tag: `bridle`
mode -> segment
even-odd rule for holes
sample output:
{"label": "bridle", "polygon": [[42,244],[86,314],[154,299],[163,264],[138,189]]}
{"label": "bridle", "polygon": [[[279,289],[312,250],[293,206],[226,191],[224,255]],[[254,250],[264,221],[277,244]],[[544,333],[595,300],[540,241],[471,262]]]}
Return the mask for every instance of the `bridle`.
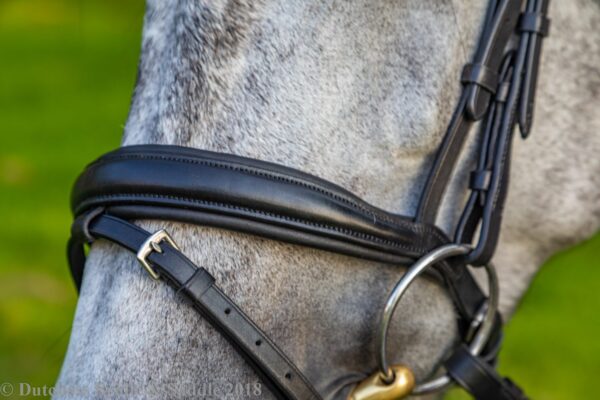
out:
{"label": "bridle", "polygon": [[[230,341],[279,399],[322,399],[321,395],[295,365],[245,313],[218,288],[211,274],[188,259],[164,229],[151,234],[129,221],[136,219],[172,220],[228,229],[385,263],[412,265],[393,289],[384,307],[378,332],[378,370],[355,387],[348,398],[355,400],[398,399],[411,394],[425,394],[446,388],[451,382],[460,385],[479,399],[506,400],[527,398],[518,387],[495,371],[496,358],[500,347],[502,322],[498,310],[498,283],[491,259],[497,244],[508,183],[512,136],[517,124],[524,139],[530,133],[542,40],[548,32],[548,0],[491,0],[479,44],[472,63],[466,64],[462,76],[463,90],[443,141],[438,150],[415,217],[400,216],[378,209],[336,185],[305,173],[279,165],[232,155],[167,145],[145,145],[124,147],[106,154],[88,166],[77,180],[72,195],[72,208],[75,218],[69,243],[69,263],[77,288],[81,285],[85,260],[84,244],[100,239],[107,239],[131,251],[154,279],[162,279],[188,298],[193,306]],[[444,362],[445,374],[417,384],[409,368],[388,363],[386,352],[388,326],[396,306],[410,285],[421,273],[427,273],[446,286],[455,306],[462,341]],[[479,145],[477,165],[470,175],[470,194],[451,241],[435,224],[439,207],[465,140],[476,123]],[[488,297],[483,293],[469,270],[469,266],[484,268],[488,276]]]}

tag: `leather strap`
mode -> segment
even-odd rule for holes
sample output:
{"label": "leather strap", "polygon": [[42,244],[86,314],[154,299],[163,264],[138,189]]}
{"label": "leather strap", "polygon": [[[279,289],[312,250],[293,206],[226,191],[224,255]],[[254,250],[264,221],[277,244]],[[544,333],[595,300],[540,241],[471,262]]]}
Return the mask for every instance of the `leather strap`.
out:
{"label": "leather strap", "polygon": [[[436,219],[440,204],[466,138],[472,126],[474,121],[482,119],[486,114],[493,94],[497,90],[490,90],[488,86],[492,84],[492,79],[485,79],[486,84],[482,84],[483,79],[465,80],[463,75],[464,88],[457,108],[453,116],[443,140],[436,154],[433,166],[422,194],[415,220],[427,224],[435,224]],[[521,0],[500,0],[497,6],[489,9],[486,23],[472,65],[478,65],[480,69],[487,71],[499,71],[505,49],[516,26],[520,12]],[[485,75],[495,76],[496,72],[489,72]]]}
{"label": "leather strap", "polygon": [[473,356],[469,351],[468,347],[461,343],[444,365],[450,376],[462,387],[469,392],[478,400],[527,400],[527,398],[519,387],[513,383],[510,379],[501,377],[495,370],[494,366],[479,357]]}
{"label": "leather strap", "polygon": [[155,218],[222,227],[275,239],[383,262],[407,264],[449,239],[435,226],[414,222],[411,218],[390,213],[373,206],[340,187],[311,175],[279,165],[232,155],[176,146],[160,145],[140,145],[120,148],[103,156],[88,166],[75,183],[71,198],[71,209],[76,216],[100,206],[111,208],[111,213],[126,219],[140,219]]}
{"label": "leather strap", "polygon": [[495,93],[498,85],[498,76],[497,72],[483,64],[467,64],[463,70],[463,73],[461,78],[461,82],[467,84],[475,84],[493,94]]}
{"label": "leather strap", "polygon": [[[146,257],[153,267],[177,292],[185,295],[199,312],[222,334],[232,343],[235,349],[250,363],[271,389],[278,399],[320,400],[321,397],[301,372],[269,338],[266,334],[261,331],[244,312],[215,285],[215,280],[207,270],[197,266],[180,252],[165,241],[159,244],[160,252],[154,250]],[[85,215],[79,218],[74,225],[73,236],[69,246],[69,257],[74,266],[85,261],[82,244],[91,238],[96,239],[101,238],[109,240],[135,253],[142,247],[151,234],[139,227],[121,219],[103,213],[90,218]]]}
{"label": "leather strap", "polygon": [[479,158],[476,170],[471,173],[475,176],[484,176],[484,182],[480,185],[471,185],[471,194],[463,212],[455,233],[455,241],[462,243],[471,243],[479,227],[479,234],[478,244],[468,257],[466,262],[476,265],[482,265],[490,261],[498,241],[501,217],[508,184],[508,172],[510,157],[510,147],[514,123],[514,109],[518,85],[513,82],[514,76],[512,67],[514,54],[510,52],[505,60],[501,73],[502,82],[508,87],[508,94],[499,98],[491,105],[489,114],[481,130],[482,141],[480,145]]}
{"label": "leather strap", "polygon": [[539,12],[527,12],[522,14],[519,22],[519,30],[522,32],[528,32],[538,34],[541,36],[547,36],[549,33],[550,21],[543,13]]}
{"label": "leather strap", "polygon": [[528,42],[523,75],[522,90],[519,107],[518,122],[522,138],[527,138],[531,130],[535,103],[535,99],[542,48],[543,37],[549,34],[550,22],[547,16],[550,0],[530,0],[527,5],[527,9],[521,21],[521,26],[522,34],[527,36]]}
{"label": "leather strap", "polygon": [[[520,40],[516,48],[505,56],[501,72],[502,85],[508,87],[506,96],[497,97],[492,105],[493,112],[489,112],[481,133],[483,137],[479,153],[479,159],[476,173],[491,171],[489,183],[486,188],[474,188],[458,225],[454,240],[461,243],[471,243],[479,226],[477,245],[464,261],[472,265],[483,265],[490,261],[494,253],[499,237],[503,211],[508,189],[512,139],[517,117],[521,119],[521,132],[526,137],[531,122],[532,104],[532,94],[535,90],[537,69],[540,47],[539,35],[528,32],[521,32]],[[527,5],[528,13],[535,11],[544,19],[548,6],[547,0],[530,0]],[[520,18],[527,18],[527,13]]]}

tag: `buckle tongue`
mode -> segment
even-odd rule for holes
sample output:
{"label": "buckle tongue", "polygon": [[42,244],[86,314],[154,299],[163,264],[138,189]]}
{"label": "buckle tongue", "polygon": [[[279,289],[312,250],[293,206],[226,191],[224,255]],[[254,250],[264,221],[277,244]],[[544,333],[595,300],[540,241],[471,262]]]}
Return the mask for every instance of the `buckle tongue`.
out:
{"label": "buckle tongue", "polygon": [[153,268],[148,260],[148,258],[152,252],[162,253],[163,251],[159,244],[165,241],[171,246],[177,250],[179,250],[179,248],[166,230],[162,229],[149,236],[138,250],[137,255],[138,260],[154,280],[158,280],[160,278],[160,274]]}

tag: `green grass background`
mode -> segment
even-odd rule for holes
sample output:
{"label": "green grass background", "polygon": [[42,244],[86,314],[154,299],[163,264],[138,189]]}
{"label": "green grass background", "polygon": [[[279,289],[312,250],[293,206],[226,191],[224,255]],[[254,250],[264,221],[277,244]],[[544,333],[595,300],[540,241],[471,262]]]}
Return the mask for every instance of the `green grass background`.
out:
{"label": "green grass background", "polygon": [[[51,385],[55,382],[67,345],[73,313],[77,298],[67,270],[64,251],[70,223],[68,200],[71,183],[85,164],[102,153],[118,146],[135,79],[144,6],[141,0],[0,0],[0,224],[0,382],[28,382],[34,385]],[[591,240],[553,258],[538,276],[515,319],[508,325],[500,369],[515,377],[534,399],[556,399],[593,398],[600,373],[600,239],[598,235]],[[447,396],[452,399],[468,398],[457,391]]]}

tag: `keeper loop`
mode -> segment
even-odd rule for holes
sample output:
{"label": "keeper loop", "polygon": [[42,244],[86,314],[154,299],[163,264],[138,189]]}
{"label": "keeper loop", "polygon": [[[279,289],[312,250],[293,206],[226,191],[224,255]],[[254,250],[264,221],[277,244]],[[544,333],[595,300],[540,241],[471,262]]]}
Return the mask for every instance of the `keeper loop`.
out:
{"label": "keeper loop", "polygon": [[470,83],[478,85],[491,93],[495,93],[498,85],[498,74],[487,66],[483,64],[466,64],[462,72],[461,81],[463,83]]}
{"label": "keeper loop", "polygon": [[492,170],[477,170],[471,172],[470,177],[469,187],[473,190],[484,191],[488,190],[490,183],[492,174]]}
{"label": "keeper loop", "polygon": [[520,18],[519,23],[519,30],[522,32],[526,32],[535,33],[542,36],[547,36],[549,33],[550,25],[550,21],[544,14],[535,12],[529,13],[523,13]]}

